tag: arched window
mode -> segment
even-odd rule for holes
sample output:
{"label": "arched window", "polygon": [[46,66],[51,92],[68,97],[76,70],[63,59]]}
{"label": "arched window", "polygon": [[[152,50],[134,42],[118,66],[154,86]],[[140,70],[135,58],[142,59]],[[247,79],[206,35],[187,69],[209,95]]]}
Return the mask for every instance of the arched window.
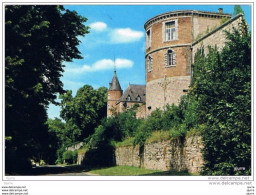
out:
{"label": "arched window", "polygon": [[169,67],[176,66],[176,55],[174,51],[170,49],[169,49],[166,54],[165,57],[165,67]]}

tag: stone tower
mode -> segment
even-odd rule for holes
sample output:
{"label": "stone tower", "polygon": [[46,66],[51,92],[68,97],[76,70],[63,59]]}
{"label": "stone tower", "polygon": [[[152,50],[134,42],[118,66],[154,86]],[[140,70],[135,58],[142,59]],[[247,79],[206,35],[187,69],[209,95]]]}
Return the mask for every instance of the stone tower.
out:
{"label": "stone tower", "polygon": [[116,74],[116,70],[114,70],[114,73],[111,84],[110,82],[109,85],[108,96],[107,111],[107,117],[109,117],[113,115],[113,112],[119,112],[120,108],[119,110],[117,103],[121,97],[123,93],[123,90],[122,90],[118,79]]}
{"label": "stone tower", "polygon": [[180,97],[186,93],[189,87],[191,79],[192,49],[192,43],[201,37],[219,26],[223,20],[223,19],[232,17],[231,15],[222,13],[222,11],[216,12],[211,12],[188,10],[182,11],[175,11],[162,14],[149,19],[144,25],[146,36],[145,69],[146,67],[146,113],[147,115],[157,108],[163,109],[166,104],[178,104]]}

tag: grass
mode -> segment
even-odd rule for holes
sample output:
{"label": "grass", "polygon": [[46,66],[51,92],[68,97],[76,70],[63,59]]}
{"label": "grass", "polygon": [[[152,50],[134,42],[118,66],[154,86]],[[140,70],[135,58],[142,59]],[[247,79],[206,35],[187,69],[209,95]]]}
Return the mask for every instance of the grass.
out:
{"label": "grass", "polygon": [[168,131],[155,131],[151,133],[153,134],[152,135],[146,139],[146,142],[147,144],[157,142],[165,141],[170,140],[171,136],[170,137],[170,132]]}
{"label": "grass", "polygon": [[193,174],[186,172],[188,171],[177,172],[179,171],[168,171],[152,170],[146,169],[130,166],[113,166],[115,167],[110,167],[97,169],[91,170],[90,173],[91,173],[103,176],[190,176],[195,175],[197,174]]}
{"label": "grass", "polygon": [[136,138],[132,137],[129,137],[124,140],[125,141],[119,142],[115,142],[115,145],[114,143],[115,147],[117,147],[132,146],[133,146],[134,140]]}

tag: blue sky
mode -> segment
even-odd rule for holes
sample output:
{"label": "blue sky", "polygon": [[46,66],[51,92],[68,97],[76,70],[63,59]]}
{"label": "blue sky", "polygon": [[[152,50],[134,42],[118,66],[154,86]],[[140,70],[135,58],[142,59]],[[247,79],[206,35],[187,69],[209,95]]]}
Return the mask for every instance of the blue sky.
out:
{"label": "blue sky", "polygon": [[[147,20],[159,14],[172,11],[181,10],[194,10],[218,12],[218,8],[223,8],[224,13],[232,14],[234,9],[234,5],[184,5],[172,5],[167,5],[69,5],[63,6],[68,9],[77,11],[79,15],[85,16],[88,20],[85,25],[90,27],[90,33],[83,37],[79,37],[81,43],[78,48],[81,52],[84,59],[76,60],[72,62],[65,62],[65,71],[61,80],[64,84],[64,89],[72,90],[74,96],[79,88],[86,84],[90,85],[95,88],[103,86],[107,87],[113,76],[114,58],[117,69],[117,73],[122,89],[125,90],[129,84],[145,84],[145,65],[144,61],[145,47],[144,25]],[[58,106],[50,105],[48,111],[49,118],[59,117],[60,108]],[[247,5],[242,5],[247,22],[251,27],[251,7]]]}

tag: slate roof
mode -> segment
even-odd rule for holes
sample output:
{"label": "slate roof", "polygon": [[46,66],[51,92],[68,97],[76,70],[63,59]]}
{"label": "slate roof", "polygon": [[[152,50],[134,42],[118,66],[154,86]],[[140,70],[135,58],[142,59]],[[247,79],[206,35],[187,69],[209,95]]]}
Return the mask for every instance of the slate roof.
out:
{"label": "slate roof", "polygon": [[[122,96],[118,102],[118,103],[121,102],[135,102],[142,103],[146,101],[146,86],[144,85],[137,85],[129,84],[128,88],[127,88]],[[137,98],[137,97],[139,96],[141,100],[139,102]],[[130,100],[129,101],[128,96],[130,96]]]}
{"label": "slate roof", "polygon": [[114,71],[114,75],[112,79],[112,81],[113,82],[109,83],[109,90],[122,90],[118,79],[116,73],[116,71]]}

